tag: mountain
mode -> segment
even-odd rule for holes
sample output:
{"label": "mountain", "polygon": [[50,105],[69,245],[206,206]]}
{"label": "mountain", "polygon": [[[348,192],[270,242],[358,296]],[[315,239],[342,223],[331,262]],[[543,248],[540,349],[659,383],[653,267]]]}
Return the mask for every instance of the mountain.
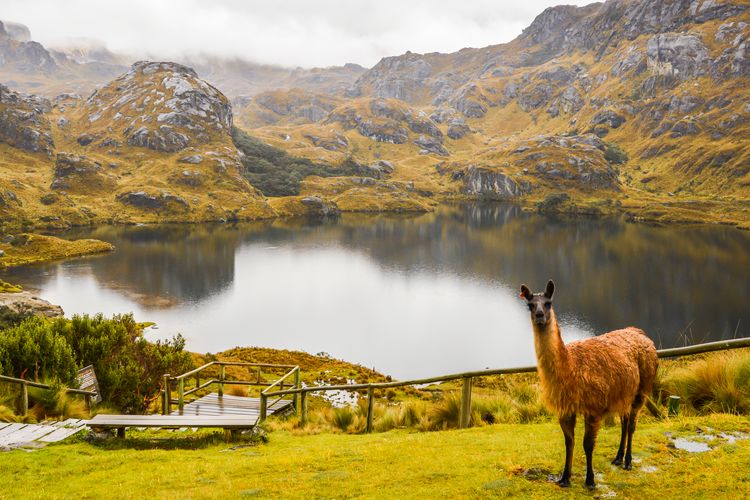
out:
{"label": "mountain", "polygon": [[19,221],[48,227],[117,222],[150,222],[258,219],[276,215],[266,200],[242,175],[241,154],[234,145],[231,135],[233,120],[230,102],[220,91],[199,78],[192,69],[174,63],[138,62],[128,71],[86,98],[70,94],[61,95],[52,100],[20,94],[0,86],[0,213],[7,224]]}
{"label": "mountain", "polygon": [[[611,0],[582,7],[562,6],[546,9],[513,42],[477,49],[466,49],[450,54],[407,54],[385,58],[360,76],[327,114],[295,120],[259,120],[257,109],[238,110],[240,124],[255,126],[252,133],[294,154],[331,161],[350,156],[365,164],[384,158],[396,166],[391,179],[413,182],[418,191],[523,200],[528,203],[548,201],[562,209],[597,212],[627,210],[634,218],[730,221],[747,220],[750,196],[750,127],[749,63],[747,51],[750,17],[747,0]],[[277,92],[273,101],[293,103],[284,109],[286,116],[296,116],[311,103],[288,92],[287,98]],[[319,137],[340,137],[347,147],[334,147]]]}
{"label": "mountain", "polygon": [[[625,213],[633,219],[721,222],[750,227],[750,66],[747,49],[750,26],[750,0],[611,0],[582,7],[560,6],[546,9],[514,41],[447,54],[406,54],[385,58],[369,70],[353,65],[325,69],[295,70],[208,58],[198,61],[198,72],[177,63],[140,63],[84,99],[67,93],[50,101],[4,89],[0,112],[9,118],[0,129],[4,182],[34,184],[34,197],[19,196],[16,183],[7,188],[23,205],[26,217],[59,217],[69,223],[105,220],[206,220],[261,217],[302,212],[427,210],[440,200],[474,198],[513,200],[541,210],[583,213]],[[59,55],[31,42],[11,37],[6,30],[0,33],[3,72],[64,80],[69,73],[94,64],[116,64],[119,60],[99,46]],[[64,217],[51,201],[62,195],[69,210]],[[230,99],[198,75],[231,88]],[[19,164],[38,179],[21,179]],[[235,122],[251,135],[232,128]]]}
{"label": "mountain", "polygon": [[[53,47],[46,47],[32,40],[31,31],[24,25],[0,20],[0,81],[15,90],[51,98],[63,93],[87,94],[124,72],[137,60],[133,56],[112,52],[101,41],[86,39],[73,39],[64,45]],[[354,64],[322,68],[288,68],[279,66],[258,64],[235,58],[231,59],[209,56],[186,55],[176,59],[176,62],[195,69],[201,77],[221,89],[225,95],[246,103],[258,92],[299,88],[312,93],[343,94],[367,69]],[[162,59],[158,54],[153,58]]]}

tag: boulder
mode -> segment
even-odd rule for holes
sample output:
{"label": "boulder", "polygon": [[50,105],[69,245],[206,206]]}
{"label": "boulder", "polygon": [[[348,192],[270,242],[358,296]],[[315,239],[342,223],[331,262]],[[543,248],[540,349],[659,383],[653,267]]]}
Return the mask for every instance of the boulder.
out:
{"label": "boulder", "polygon": [[442,156],[448,156],[449,154],[448,150],[442,145],[442,142],[432,137],[421,136],[415,140],[414,139],[414,143],[425,151]]}
{"label": "boulder", "polygon": [[16,148],[35,153],[40,152],[52,155],[54,144],[51,134],[51,124],[44,114],[52,108],[50,102],[46,99],[15,92],[0,84],[0,141]]}
{"label": "boulder", "polygon": [[182,210],[187,210],[190,206],[188,202],[183,198],[173,194],[164,191],[155,194],[143,191],[133,191],[122,193],[117,195],[116,199],[124,204],[130,205],[137,208],[146,209],[165,209],[173,207]]}
{"label": "boulder", "polygon": [[85,156],[80,156],[68,153],[61,152],[56,155],[54,176],[55,176],[50,188],[54,190],[61,190],[86,193],[95,190],[99,190],[105,188],[110,188],[114,186],[114,179],[104,172],[101,164],[92,160]]}
{"label": "boulder", "polygon": [[610,110],[604,110],[595,114],[591,121],[591,125],[598,125],[605,124],[611,128],[615,129],[620,127],[626,120],[625,118],[614,111]]}

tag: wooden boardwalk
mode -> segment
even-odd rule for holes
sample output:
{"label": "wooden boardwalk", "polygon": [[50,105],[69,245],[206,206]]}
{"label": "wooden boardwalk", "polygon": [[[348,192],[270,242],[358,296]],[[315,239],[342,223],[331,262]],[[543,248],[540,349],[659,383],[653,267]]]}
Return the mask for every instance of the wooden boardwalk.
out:
{"label": "wooden boardwalk", "polygon": [[[212,393],[186,404],[183,409],[182,415],[187,416],[247,416],[257,420],[260,416],[260,399],[258,398],[224,395],[221,397],[216,393]],[[280,400],[273,403],[269,402],[267,411],[269,415],[282,412],[292,407],[293,402],[290,400]],[[173,416],[180,415],[179,409],[169,413]]]}
{"label": "wooden boardwalk", "polygon": [[16,448],[25,446],[34,443],[48,443],[60,441],[77,433],[85,429],[87,421],[76,419],[69,419],[61,422],[47,422],[40,424],[8,423],[0,423],[0,448]]}

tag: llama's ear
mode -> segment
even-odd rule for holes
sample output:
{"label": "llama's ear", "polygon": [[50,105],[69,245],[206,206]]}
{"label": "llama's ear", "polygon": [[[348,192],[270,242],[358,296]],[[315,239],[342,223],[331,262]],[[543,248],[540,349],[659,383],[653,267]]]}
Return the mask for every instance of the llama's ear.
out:
{"label": "llama's ear", "polygon": [[524,284],[522,284],[520,288],[521,292],[521,297],[527,300],[528,301],[532,300],[533,296],[533,295],[529,288]]}
{"label": "llama's ear", "polygon": [[555,286],[553,281],[549,280],[546,286],[545,292],[544,294],[547,298],[551,299],[553,297]]}

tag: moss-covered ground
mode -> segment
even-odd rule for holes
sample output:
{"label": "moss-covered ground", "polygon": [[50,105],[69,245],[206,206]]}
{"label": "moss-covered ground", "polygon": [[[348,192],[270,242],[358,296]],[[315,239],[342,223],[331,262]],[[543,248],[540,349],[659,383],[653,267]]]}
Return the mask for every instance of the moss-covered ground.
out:
{"label": "moss-covered ground", "polygon": [[144,432],[131,432],[126,440],[92,444],[77,438],[75,442],[53,445],[32,452],[16,451],[0,454],[0,490],[4,498],[214,498],[218,497],[303,498],[496,498],[506,497],[517,498],[742,498],[750,489],[750,438],[731,442],[715,437],[708,452],[690,453],[672,447],[670,436],[693,436],[702,431],[750,432],[750,421],[745,417],[718,415],[707,417],[689,417],[660,422],[644,418],[635,436],[635,468],[628,472],[609,464],[616,450],[619,431],[614,427],[602,429],[593,460],[599,486],[592,494],[583,487],[584,458],[578,431],[572,488],[565,490],[548,481],[548,475],[559,472],[564,447],[557,423],[525,424],[501,424],[471,429],[421,433],[398,430],[380,434],[356,435],[326,433],[314,435],[281,431],[271,432],[267,444],[248,446],[223,443],[219,434]]}

